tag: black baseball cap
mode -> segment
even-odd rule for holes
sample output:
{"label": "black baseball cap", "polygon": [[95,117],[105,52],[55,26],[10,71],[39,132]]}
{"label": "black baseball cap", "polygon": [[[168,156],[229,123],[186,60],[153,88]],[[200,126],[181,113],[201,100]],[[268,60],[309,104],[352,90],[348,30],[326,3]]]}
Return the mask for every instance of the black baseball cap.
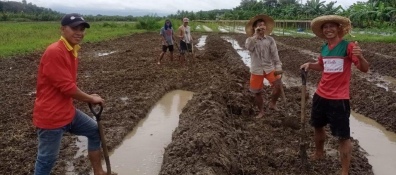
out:
{"label": "black baseball cap", "polygon": [[85,24],[83,25],[87,28],[91,28],[90,27],[89,23],[86,22],[84,18],[80,15],[76,13],[70,13],[72,14],[67,14],[62,18],[61,23],[62,26],[66,26],[75,27],[81,24]]}

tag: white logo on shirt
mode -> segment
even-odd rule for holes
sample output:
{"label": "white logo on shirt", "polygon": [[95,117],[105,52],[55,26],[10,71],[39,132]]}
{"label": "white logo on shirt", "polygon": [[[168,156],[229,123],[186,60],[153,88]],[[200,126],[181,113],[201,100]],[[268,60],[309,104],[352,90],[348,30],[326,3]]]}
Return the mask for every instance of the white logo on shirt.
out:
{"label": "white logo on shirt", "polygon": [[344,63],[344,59],[340,58],[329,58],[327,59],[323,59],[324,67],[324,72],[329,73],[343,72]]}

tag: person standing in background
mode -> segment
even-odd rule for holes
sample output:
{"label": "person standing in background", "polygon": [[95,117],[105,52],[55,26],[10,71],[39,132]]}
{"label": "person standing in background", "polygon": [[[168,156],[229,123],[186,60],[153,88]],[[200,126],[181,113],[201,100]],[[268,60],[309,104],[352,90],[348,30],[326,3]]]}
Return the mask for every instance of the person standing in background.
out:
{"label": "person standing in background", "polygon": [[282,72],[282,64],[279,58],[277,46],[275,40],[270,35],[275,25],[275,21],[269,16],[265,15],[258,15],[250,19],[250,20],[245,27],[245,30],[248,37],[246,40],[245,46],[249,51],[251,59],[251,63],[250,70],[251,74],[250,79],[250,86],[249,90],[255,94],[255,102],[259,110],[259,114],[255,118],[262,118],[264,115],[264,101],[262,96],[263,88],[263,84],[264,78],[268,80],[272,88],[272,92],[271,97],[268,104],[269,108],[277,111],[279,110],[276,105],[277,101],[281,94],[281,89],[282,83],[281,78],[278,72]]}
{"label": "person standing in background", "polygon": [[161,39],[162,43],[162,53],[161,53],[157,63],[159,66],[161,63],[161,61],[165,54],[168,49],[170,53],[170,60],[173,61],[174,42],[174,33],[171,22],[168,18],[165,22],[164,27],[163,26],[160,30]]}
{"label": "person standing in background", "polygon": [[178,36],[180,39],[180,60],[182,65],[185,64],[186,58],[186,52],[192,52],[192,48],[193,38],[191,35],[191,32],[189,24],[189,19],[187,18],[183,18],[183,25],[181,25],[178,29]]}

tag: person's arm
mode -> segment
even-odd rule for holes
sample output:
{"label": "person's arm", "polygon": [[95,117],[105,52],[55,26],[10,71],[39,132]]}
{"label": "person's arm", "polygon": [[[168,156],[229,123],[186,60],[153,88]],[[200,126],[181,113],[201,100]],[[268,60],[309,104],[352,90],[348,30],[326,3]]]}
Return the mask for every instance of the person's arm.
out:
{"label": "person's arm", "polygon": [[70,70],[74,63],[70,60],[63,54],[63,50],[59,48],[54,48],[47,50],[44,54],[42,59],[43,67],[43,73],[48,80],[50,84],[56,88],[63,94],[67,96],[70,96],[76,91],[77,87],[75,80],[72,75],[70,71]]}
{"label": "person's arm", "polygon": [[104,103],[104,101],[99,95],[95,94],[91,94],[91,95],[86,93],[82,91],[77,87],[76,91],[72,94],[72,98],[76,99],[77,100],[89,103],[95,104],[99,104],[103,105]]}
{"label": "person's arm", "polygon": [[176,41],[174,35],[174,31],[172,27],[172,39],[175,43]]}
{"label": "person's arm", "polygon": [[308,71],[310,69],[317,71],[323,71],[323,67],[320,63],[319,61],[312,63],[308,62],[310,63],[306,63],[300,66],[300,69],[305,69],[303,70]]}
{"label": "person's arm", "polygon": [[282,69],[282,62],[281,62],[279,57],[277,48],[275,40],[271,37],[268,38],[271,39],[270,50],[271,56],[271,60],[272,58],[275,67],[275,71],[281,71]]}
{"label": "person's arm", "polygon": [[179,33],[178,37],[180,38],[181,41],[184,37],[184,31],[182,27],[181,25],[178,30],[179,30],[178,34]]}
{"label": "person's arm", "polygon": [[252,36],[254,37],[248,37],[246,40],[245,45],[246,49],[250,51],[251,52],[253,52],[255,48],[257,40],[256,37]]}
{"label": "person's arm", "polygon": [[352,60],[358,69],[363,72],[367,73],[369,69],[369,64],[367,60],[363,57],[362,51],[360,47],[357,42],[356,40],[353,44],[353,42],[349,43],[348,47],[349,57],[353,59]]}
{"label": "person's arm", "polygon": [[191,27],[190,30],[190,36],[192,42],[194,39],[191,33]]}
{"label": "person's arm", "polygon": [[[78,100],[95,104],[99,103],[103,104],[103,100],[98,95],[89,95],[83,92],[78,88],[72,75],[70,71],[69,67],[74,66],[72,62],[68,62],[66,57],[61,50],[55,49],[51,50],[43,56],[43,71],[44,75],[48,78],[49,82],[55,87],[63,94],[71,97]],[[94,98],[93,96],[98,96]]]}
{"label": "person's arm", "polygon": [[167,44],[166,39],[164,34],[164,30],[161,28],[160,32],[161,38],[162,43],[160,44]]}
{"label": "person's arm", "polygon": [[361,57],[357,57],[359,58],[359,62],[357,66],[357,68],[361,71],[365,73],[367,73],[369,69],[369,64],[367,60],[362,56],[359,56]]}

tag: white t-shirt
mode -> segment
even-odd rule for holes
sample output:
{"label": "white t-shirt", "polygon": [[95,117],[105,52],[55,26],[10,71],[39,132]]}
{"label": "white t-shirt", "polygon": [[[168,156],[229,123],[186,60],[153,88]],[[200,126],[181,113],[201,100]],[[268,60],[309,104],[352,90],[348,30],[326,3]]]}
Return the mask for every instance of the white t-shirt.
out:
{"label": "white t-shirt", "polygon": [[184,38],[182,40],[186,43],[190,43],[191,41],[191,37],[190,26],[186,26],[186,28],[183,24],[181,27],[181,28],[184,32]]}

